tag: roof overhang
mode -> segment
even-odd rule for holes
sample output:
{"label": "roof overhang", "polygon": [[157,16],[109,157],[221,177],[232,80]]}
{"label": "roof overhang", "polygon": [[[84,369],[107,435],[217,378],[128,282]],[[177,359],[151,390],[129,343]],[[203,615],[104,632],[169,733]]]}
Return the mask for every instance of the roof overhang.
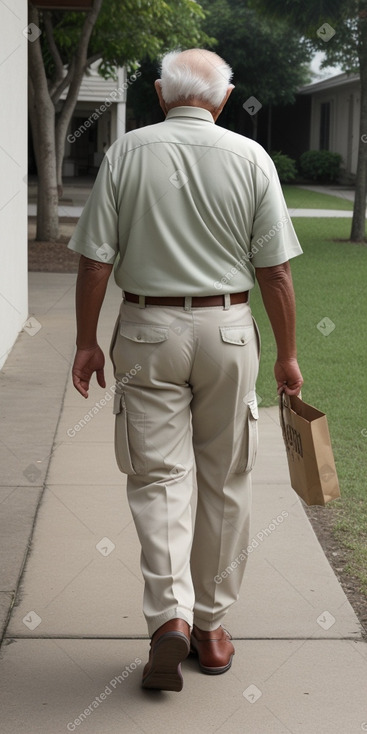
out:
{"label": "roof overhang", "polygon": [[297,93],[300,94],[305,95],[328,90],[333,88],[347,85],[360,82],[360,78],[359,74],[353,73],[350,74],[346,73],[342,73],[326,79],[318,81],[300,88]]}
{"label": "roof overhang", "polygon": [[46,10],[56,10],[83,11],[87,11],[92,8],[93,0],[33,0],[33,4],[36,8]]}

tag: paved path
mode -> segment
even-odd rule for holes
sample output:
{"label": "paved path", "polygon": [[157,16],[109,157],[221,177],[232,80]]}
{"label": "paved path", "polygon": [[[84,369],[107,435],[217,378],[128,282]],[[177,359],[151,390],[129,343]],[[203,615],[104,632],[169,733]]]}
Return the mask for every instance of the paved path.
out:
{"label": "paved path", "polygon": [[[2,370],[0,445],[3,471],[0,492],[2,525],[0,539],[2,556],[0,598],[5,635],[0,668],[1,718],[4,734],[55,734],[78,730],[90,734],[215,734],[349,734],[367,730],[367,651],[358,620],[322,551],[301,504],[290,485],[276,408],[260,410],[260,450],[254,475],[253,545],[240,598],[227,616],[226,624],[235,638],[236,653],[231,670],[222,676],[204,676],[190,657],[183,665],[184,688],[181,694],[143,691],[140,687],[141,670],[147,658],[148,642],[141,606],[143,586],[139,567],[139,548],[125,496],[125,479],[115,467],[111,407],[112,370],[108,367],[106,390],[94,386],[86,402],[72,388],[69,373],[74,347],[74,275],[30,273],[30,319]],[[102,347],[106,350],[121,295],[112,282],[102,311],[100,331]]]}
{"label": "paved path", "polygon": [[[347,217],[351,219],[353,212],[349,210],[344,211],[340,210],[306,209],[289,209],[290,217]],[[58,207],[58,212],[60,217],[71,217],[77,219],[79,218],[83,210],[83,206],[70,206],[64,205]],[[28,216],[36,216],[37,209],[35,204],[30,204],[28,207]]]}
{"label": "paved path", "polygon": [[[71,217],[77,219],[79,218],[83,210],[84,206],[64,205],[58,206],[58,211],[59,217]],[[37,205],[30,203],[28,206],[28,216],[36,216],[37,212]]]}
{"label": "paved path", "polygon": [[352,218],[353,212],[349,210],[334,210],[312,209],[296,209],[288,208],[291,218],[300,217],[325,218]]}

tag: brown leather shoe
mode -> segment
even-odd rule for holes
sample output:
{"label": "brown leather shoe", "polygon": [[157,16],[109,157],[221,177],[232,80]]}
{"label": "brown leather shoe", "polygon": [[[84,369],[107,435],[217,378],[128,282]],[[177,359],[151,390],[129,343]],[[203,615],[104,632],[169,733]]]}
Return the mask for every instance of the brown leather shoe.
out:
{"label": "brown leather shoe", "polygon": [[226,672],[231,666],[233,657],[235,650],[231,640],[231,635],[225,630],[221,626],[212,631],[203,631],[194,624],[191,635],[191,652],[198,655],[200,668],[203,673],[210,674],[220,674]]}
{"label": "brown leather shoe", "polygon": [[152,637],[148,663],[146,664],[143,672],[142,685],[143,688],[149,688],[173,691],[181,691],[183,686],[183,680],[181,670],[181,662],[188,656],[190,649],[190,628],[187,622],[179,618],[175,618],[170,620],[157,629]]}

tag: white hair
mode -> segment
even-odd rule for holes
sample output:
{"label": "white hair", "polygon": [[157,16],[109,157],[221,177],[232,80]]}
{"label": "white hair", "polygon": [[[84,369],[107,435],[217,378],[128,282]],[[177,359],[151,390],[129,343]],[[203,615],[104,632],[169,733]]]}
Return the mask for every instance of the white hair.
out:
{"label": "white hair", "polygon": [[210,104],[215,108],[219,107],[225,96],[232,77],[232,70],[228,64],[213,52],[203,49],[190,49],[182,52],[178,51],[169,52],[162,58],[161,67],[161,86],[163,99],[168,104],[178,101],[184,101],[194,97]]}

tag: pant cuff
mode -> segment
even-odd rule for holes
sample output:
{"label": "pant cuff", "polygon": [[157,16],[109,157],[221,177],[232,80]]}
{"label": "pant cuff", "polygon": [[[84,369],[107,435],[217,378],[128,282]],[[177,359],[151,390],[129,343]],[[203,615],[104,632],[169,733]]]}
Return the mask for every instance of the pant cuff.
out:
{"label": "pant cuff", "polygon": [[175,607],[168,610],[167,611],[149,619],[146,618],[148,629],[148,633],[151,638],[156,630],[164,624],[172,619],[178,618],[182,619],[188,623],[191,628],[193,624],[193,612],[186,608],[179,607]]}
{"label": "pant cuff", "polygon": [[221,614],[221,615],[215,618],[215,620],[208,621],[207,619],[201,618],[195,615],[193,619],[193,624],[201,630],[204,631],[212,631],[218,628],[221,624],[225,615]]}

